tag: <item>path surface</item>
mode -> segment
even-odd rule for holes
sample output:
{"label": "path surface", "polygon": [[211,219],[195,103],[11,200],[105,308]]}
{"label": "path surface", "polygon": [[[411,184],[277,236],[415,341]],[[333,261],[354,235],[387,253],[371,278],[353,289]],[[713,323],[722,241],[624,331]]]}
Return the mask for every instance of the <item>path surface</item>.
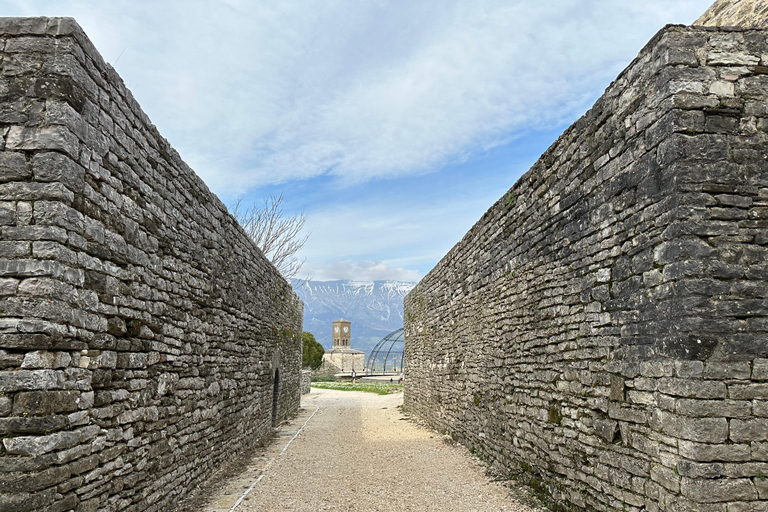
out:
{"label": "path surface", "polygon": [[[251,489],[235,508],[235,512],[336,510],[341,511],[490,511],[531,512],[535,510],[517,501],[507,488],[485,476],[483,466],[469,455],[465,448],[445,443],[442,437],[405,420],[398,407],[402,402],[402,393],[382,396],[369,393],[313,389],[311,394],[302,396],[302,413],[282,429],[277,440],[252,459],[239,474],[230,477],[209,494],[208,504],[201,511],[228,511],[247,490]],[[305,421],[304,429],[290,441]],[[250,485],[260,476],[258,483]]]}

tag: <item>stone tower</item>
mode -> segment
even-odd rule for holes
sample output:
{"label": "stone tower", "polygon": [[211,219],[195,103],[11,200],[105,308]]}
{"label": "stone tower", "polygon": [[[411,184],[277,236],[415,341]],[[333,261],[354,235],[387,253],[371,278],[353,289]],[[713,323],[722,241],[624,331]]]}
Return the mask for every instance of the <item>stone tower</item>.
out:
{"label": "stone tower", "polygon": [[341,319],[333,322],[332,348],[349,348],[351,344],[351,322],[343,319]]}
{"label": "stone tower", "polygon": [[357,350],[351,348],[351,322],[342,318],[332,323],[332,349],[324,353],[323,360],[323,366],[320,370],[321,373],[341,374],[348,374],[353,371],[360,372],[364,371],[365,357],[364,352]]}

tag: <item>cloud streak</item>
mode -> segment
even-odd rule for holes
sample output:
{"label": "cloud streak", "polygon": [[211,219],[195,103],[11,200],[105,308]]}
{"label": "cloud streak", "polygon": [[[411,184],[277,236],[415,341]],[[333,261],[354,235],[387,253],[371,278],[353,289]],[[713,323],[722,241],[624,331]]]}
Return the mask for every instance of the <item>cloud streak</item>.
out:
{"label": "cloud streak", "polygon": [[502,0],[346,1],[272,1],[64,2],[15,0],[14,7],[24,13],[74,15],[109,61],[126,49],[116,66],[156,124],[216,193],[232,196],[254,187],[328,174],[350,183],[422,173],[509,141],[520,131],[554,126],[579,116],[655,31],[668,22],[692,22],[708,5],[710,0],[649,0],[641,6],[619,0],[555,0],[544,2]]}
{"label": "cloud streak", "polygon": [[366,261],[360,260],[356,261],[338,260],[327,264],[313,262],[306,264],[303,270],[311,280],[316,281],[349,280],[368,281],[389,280],[411,282],[417,282],[420,277],[417,271],[391,266],[379,260]]}

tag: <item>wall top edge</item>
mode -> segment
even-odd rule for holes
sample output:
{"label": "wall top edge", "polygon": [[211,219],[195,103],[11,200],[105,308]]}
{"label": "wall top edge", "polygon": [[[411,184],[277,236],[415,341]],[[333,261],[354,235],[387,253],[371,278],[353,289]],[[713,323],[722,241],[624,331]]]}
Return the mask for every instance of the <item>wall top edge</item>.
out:
{"label": "wall top edge", "polygon": [[62,36],[80,34],[84,35],[84,31],[73,17],[42,17],[0,17],[0,35],[39,35]]}

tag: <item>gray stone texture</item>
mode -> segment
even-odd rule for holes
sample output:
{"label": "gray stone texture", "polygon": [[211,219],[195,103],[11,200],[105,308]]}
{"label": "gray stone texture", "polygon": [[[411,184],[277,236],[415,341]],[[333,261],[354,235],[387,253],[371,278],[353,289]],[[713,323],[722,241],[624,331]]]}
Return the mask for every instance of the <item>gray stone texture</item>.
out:
{"label": "gray stone texture", "polygon": [[311,392],[311,384],[312,370],[302,370],[301,372],[300,391],[302,395],[307,394]]}
{"label": "gray stone texture", "polygon": [[463,443],[500,475],[528,483],[554,507],[564,510],[685,511],[768,510],[764,465],[768,459],[768,293],[768,132],[768,31],[670,26],[659,32],[605,93],[477,223],[405,299],[406,408],[434,428]]}
{"label": "gray stone texture", "polygon": [[749,28],[768,28],[768,1],[764,0],[717,0],[701,17],[694,22],[694,25],[717,26],[725,26]]}
{"label": "gray stone texture", "polygon": [[[180,498],[211,475],[212,471],[271,432],[272,423],[296,411],[300,398],[302,305],[286,281],[252,243],[225,208],[152,125],[114,70],[106,64],[74,20],[63,18],[0,18],[0,439],[0,511],[173,511]],[[274,382],[279,381],[276,414],[273,419]]]}

